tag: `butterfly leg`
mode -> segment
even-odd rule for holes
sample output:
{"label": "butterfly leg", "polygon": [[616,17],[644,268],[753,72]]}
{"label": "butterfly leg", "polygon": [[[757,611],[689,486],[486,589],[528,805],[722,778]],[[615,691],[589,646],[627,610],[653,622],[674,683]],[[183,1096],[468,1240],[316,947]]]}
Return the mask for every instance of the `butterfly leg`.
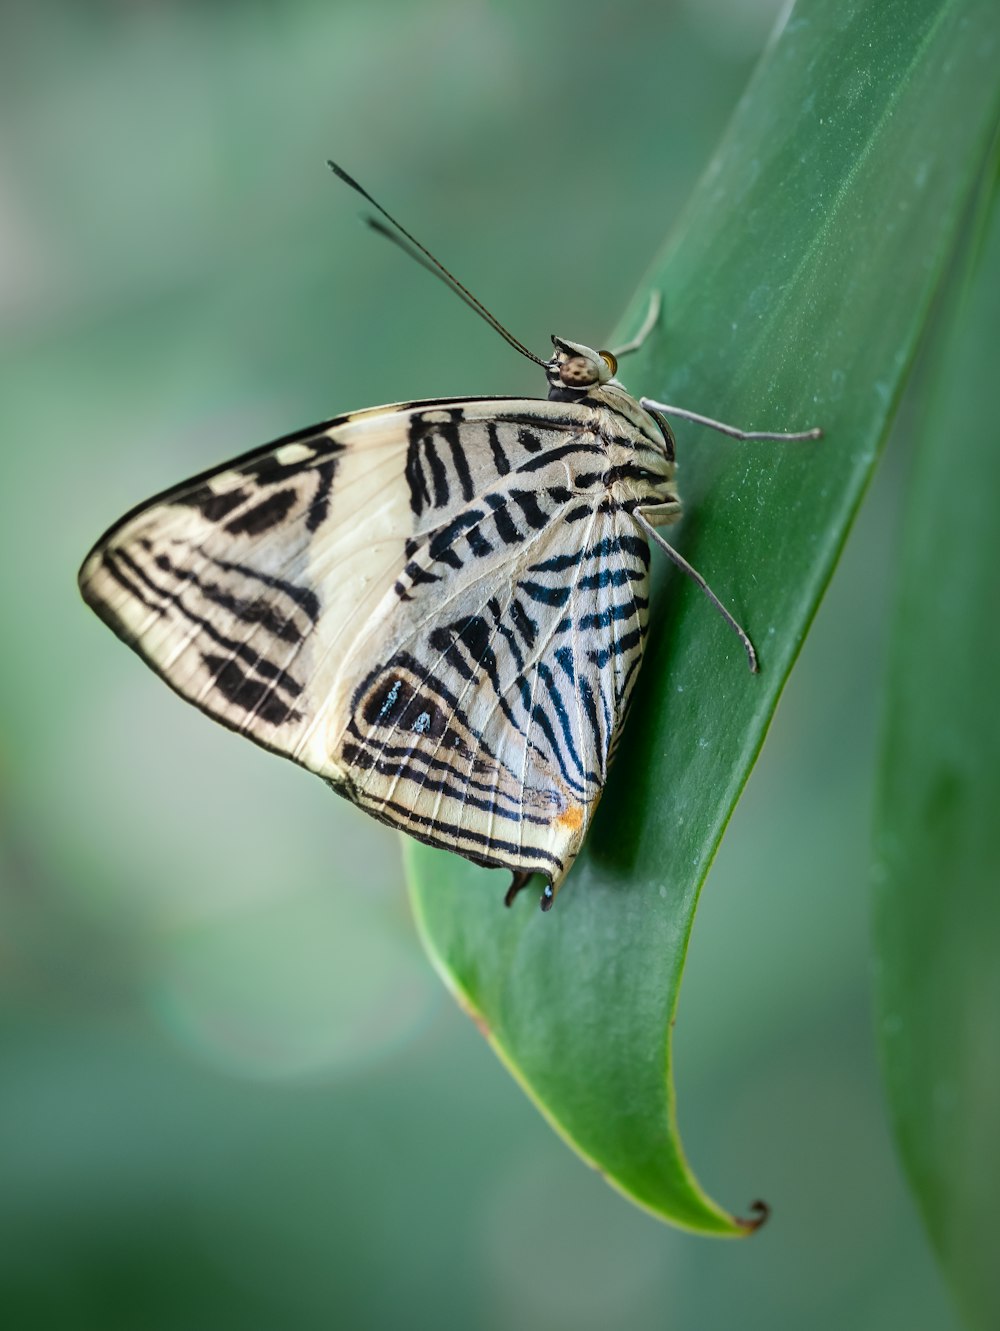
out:
{"label": "butterfly leg", "polygon": [[[504,898],[505,906],[510,907],[521,890],[526,887],[534,876],[534,872],[512,870],[512,880]],[[551,883],[546,881],[540,901],[541,911],[548,911],[553,905],[555,898]]]}
{"label": "butterfly leg", "polygon": [[512,875],[511,883],[504,897],[504,905],[508,908],[512,906],[515,899],[519,892],[525,888],[533,875],[531,872],[511,870]]}
{"label": "butterfly leg", "polygon": [[655,289],[651,292],[649,304],[645,318],[639,330],[627,343],[612,349],[612,353],[617,359],[640,349],[658,322],[662,306],[662,300],[660,291]]}
{"label": "butterfly leg", "polygon": [[704,577],[669,544],[639,510],[634,510],[633,516],[646,533],[672,561],[679,568],[699,586],[729,626],[739,638],[747,654],[751,673],[758,673],[759,667],[756,652],[748,635],[708,585]]}
{"label": "butterfly leg", "polygon": [[800,432],[745,431],[739,428],[691,411],[644,397],[639,400],[644,410],[658,411],[666,415],[673,415],[708,427],[739,440],[777,440],[781,441],[814,440],[822,437],[823,431],[818,427]]}

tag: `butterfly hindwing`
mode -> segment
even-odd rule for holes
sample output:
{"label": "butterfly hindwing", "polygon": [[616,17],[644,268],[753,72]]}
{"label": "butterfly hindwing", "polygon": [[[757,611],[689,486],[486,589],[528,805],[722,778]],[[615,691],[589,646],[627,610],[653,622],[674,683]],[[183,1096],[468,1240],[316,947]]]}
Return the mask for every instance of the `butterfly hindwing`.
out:
{"label": "butterfly hindwing", "polygon": [[[342,752],[349,763],[356,802],[417,836],[447,846],[481,862],[546,873],[558,885],[577,852],[603,787],[611,748],[625,712],[641,654],[647,613],[648,550],[621,514],[564,503],[541,529],[499,564],[463,562],[461,569],[451,569],[445,599],[433,583],[420,584],[413,599],[396,610],[391,621],[374,627],[365,659],[379,659],[351,697]],[[488,521],[476,535],[493,531]]]}
{"label": "butterfly hindwing", "polygon": [[166,493],[122,520],[95,546],[80,572],[87,601],[173,688],[221,722],[316,772],[377,817],[480,862],[543,872],[558,885],[576,852],[597,801],[640,658],[646,613],[648,548],[628,515],[607,502],[601,473],[607,456],[586,409],[559,402],[481,398],[412,404],[357,413],[287,438]]}

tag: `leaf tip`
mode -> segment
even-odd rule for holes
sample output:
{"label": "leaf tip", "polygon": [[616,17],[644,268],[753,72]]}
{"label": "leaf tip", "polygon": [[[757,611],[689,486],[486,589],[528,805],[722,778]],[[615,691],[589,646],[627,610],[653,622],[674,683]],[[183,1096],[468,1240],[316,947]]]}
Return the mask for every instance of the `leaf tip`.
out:
{"label": "leaf tip", "polygon": [[748,1218],[738,1218],[737,1223],[747,1236],[755,1232],[766,1223],[771,1213],[771,1208],[765,1201],[757,1199],[748,1207],[751,1214]]}

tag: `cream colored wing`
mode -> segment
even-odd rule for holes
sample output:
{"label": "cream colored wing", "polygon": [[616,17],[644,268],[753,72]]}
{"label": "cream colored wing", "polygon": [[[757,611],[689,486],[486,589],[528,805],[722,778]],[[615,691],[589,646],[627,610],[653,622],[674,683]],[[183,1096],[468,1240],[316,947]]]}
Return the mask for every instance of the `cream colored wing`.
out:
{"label": "cream colored wing", "polygon": [[576,852],[598,797],[638,664],[645,624],[647,547],[630,516],[608,502],[605,451],[584,409],[566,403],[483,398],[410,404],[356,413],[279,441],[157,497],[112,527],[89,555],[79,575],[84,598],[174,689],[224,724],[308,767],[371,813],[430,842],[517,872],[541,871],[558,886]]}
{"label": "cream colored wing", "polygon": [[[478,862],[548,877],[550,901],[578,852],[602,792],[614,744],[623,723],[641,659],[648,611],[648,547],[626,512],[573,501],[553,504],[543,527],[513,547],[500,540],[492,511],[445,549],[459,559],[444,566],[429,547],[413,558],[406,600],[370,623],[359,656],[370,668],[327,716],[345,763],[344,792],[368,810],[432,844],[447,846]],[[496,553],[487,565],[470,557],[469,535],[493,544]],[[448,589],[444,595],[425,576],[442,579]]]}

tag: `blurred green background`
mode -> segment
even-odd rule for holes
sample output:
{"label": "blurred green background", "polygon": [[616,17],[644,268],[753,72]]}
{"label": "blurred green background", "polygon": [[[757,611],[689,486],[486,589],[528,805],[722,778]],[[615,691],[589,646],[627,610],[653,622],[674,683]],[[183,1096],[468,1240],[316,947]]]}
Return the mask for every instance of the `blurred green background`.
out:
{"label": "blurred green background", "polygon": [[213,726],[179,700],[103,629],[77,598],[74,572],[93,539],[131,504],[199,469],[341,410],[416,396],[543,390],[537,374],[428,276],[358,226],[356,200],[323,167],[330,154],[359,176],[529,345],[544,350],[549,332],[598,342],[613,325],[707,160],[778,12],[773,0],[392,3],[43,3],[5,8],[0,36],[0,448],[0,591],[5,629],[0,727],[0,1316],[10,1327],[135,1328],[388,1326],[598,1328],[949,1328],[955,1324],[888,1139],[870,1012],[868,896],[869,822],[880,689],[905,456],[901,425],[795,673],[703,895],[676,1032],[680,1123],[693,1166],[710,1193],[740,1213],[759,1194],[775,1208],[771,1223],[748,1243],[716,1243],[669,1230],[630,1207],[562,1146],[441,989],[412,933],[396,838],[301,773]]}

